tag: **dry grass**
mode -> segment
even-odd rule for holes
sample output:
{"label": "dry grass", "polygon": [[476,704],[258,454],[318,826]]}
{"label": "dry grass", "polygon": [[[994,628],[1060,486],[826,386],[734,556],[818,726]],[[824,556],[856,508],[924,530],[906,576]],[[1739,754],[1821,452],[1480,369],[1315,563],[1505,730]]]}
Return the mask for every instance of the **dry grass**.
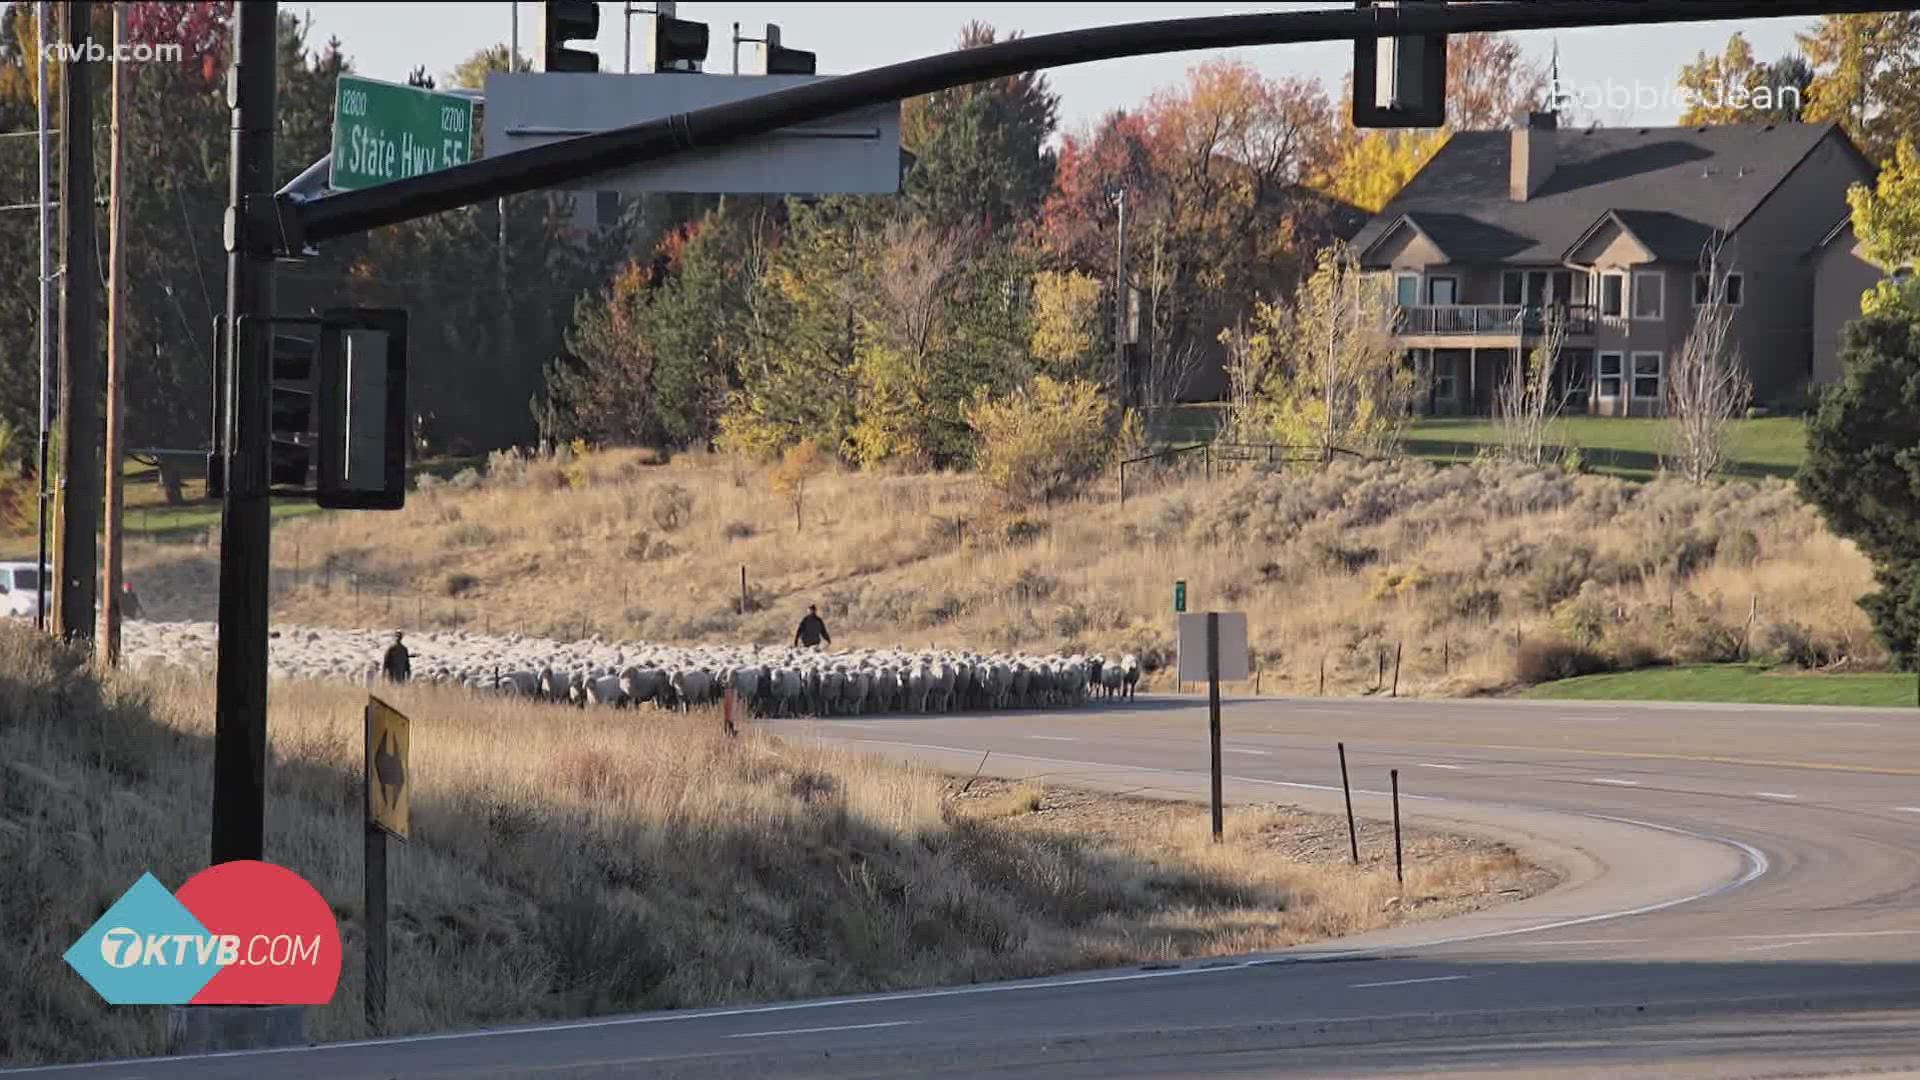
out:
{"label": "dry grass", "polygon": [[[412,716],[413,840],[393,854],[394,1028],[414,1031],[622,1010],[752,1001],[1042,974],[1074,968],[1265,949],[1482,904],[1543,883],[1508,851],[1417,838],[1409,904],[1397,906],[1374,839],[1370,864],[1355,871],[1295,850],[1339,831],[1328,820],[1274,808],[1234,813],[1231,843],[1212,847],[1193,809],[980,781],[961,799],[961,782],[934,773],[748,733],[729,741],[712,715],[679,720],[520,704],[422,688],[400,688],[394,702]],[[145,869],[175,886],[204,864],[210,794],[211,693],[205,683],[119,676],[101,685],[68,654],[24,631],[0,628],[0,920],[0,1063],[153,1053],[160,1049],[161,1009],[105,1007],[60,959],[67,946]],[[355,689],[307,684],[273,686],[266,856],[308,877],[341,918],[347,964],[336,1002],[315,1014],[315,1035],[327,1039],[360,1036],[360,713]]]}
{"label": "dry grass", "polygon": [[[807,603],[819,603],[839,644],[1135,651],[1151,669],[1172,658],[1171,581],[1187,580],[1190,608],[1247,611],[1263,693],[1317,693],[1323,661],[1330,695],[1384,690],[1399,648],[1402,694],[1463,694],[1516,683],[1516,639],[1564,638],[1615,666],[1737,658],[1741,643],[1795,642],[1798,662],[1873,666],[1883,659],[1853,599],[1872,588],[1869,564],[1850,544],[1833,536],[1786,482],[1645,485],[1510,466],[1436,466],[1414,461],[1152,481],[1131,473],[1133,493],[1123,507],[1105,482],[1078,500],[1017,516],[991,510],[972,477],[827,473],[811,483],[801,532],[764,471],[732,458],[690,454],[663,466],[638,453],[612,450],[562,462],[536,460],[416,494],[403,514],[334,514],[283,524],[276,532],[276,620],[319,624],[425,626],[681,641],[784,642]],[[157,618],[210,618],[215,594],[211,551],[135,545],[128,559]],[[747,612],[740,613],[740,567],[749,573]]]}

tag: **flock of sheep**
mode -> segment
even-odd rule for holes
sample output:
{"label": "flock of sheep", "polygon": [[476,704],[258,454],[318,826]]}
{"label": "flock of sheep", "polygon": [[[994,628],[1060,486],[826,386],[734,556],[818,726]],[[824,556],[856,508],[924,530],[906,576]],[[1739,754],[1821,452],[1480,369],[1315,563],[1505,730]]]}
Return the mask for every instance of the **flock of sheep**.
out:
{"label": "flock of sheep", "polygon": [[1083,705],[1091,696],[1131,698],[1139,677],[1139,665],[1132,655],[1110,665],[1104,657],[1001,655],[933,651],[863,650],[826,654],[811,649],[651,648],[630,655],[616,655],[611,663],[542,665],[497,671],[429,670],[428,679],[456,682],[478,691],[493,691],[583,706],[686,708],[715,703],[731,688],[738,704],[753,716],[839,716],[875,713],[942,713]]}
{"label": "flock of sheep", "polygon": [[[1131,698],[1141,673],[1135,657],[996,654],[942,650],[859,649],[831,653],[808,649],[717,646],[682,647],[594,640],[568,642],[514,635],[493,636],[447,631],[407,635],[413,681],[577,705],[679,709],[716,703],[732,688],[738,704],[754,716],[847,716],[878,713],[933,713],[1079,706],[1090,699]],[[378,683],[389,631],[282,627],[269,640],[269,667],[274,678]],[[210,671],[215,637],[211,624],[130,622],[123,629],[125,653],[131,666]]]}

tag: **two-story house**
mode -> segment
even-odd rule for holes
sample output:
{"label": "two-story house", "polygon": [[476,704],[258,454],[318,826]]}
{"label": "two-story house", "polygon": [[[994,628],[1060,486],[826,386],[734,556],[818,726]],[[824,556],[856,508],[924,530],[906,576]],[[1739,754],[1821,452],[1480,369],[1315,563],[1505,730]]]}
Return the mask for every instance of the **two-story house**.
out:
{"label": "two-story house", "polygon": [[1702,254],[1716,242],[1733,316],[1729,340],[1748,368],[1757,404],[1796,402],[1816,380],[1815,355],[1815,281],[1825,262],[1816,256],[1848,213],[1846,194],[1851,184],[1871,182],[1875,169],[1836,124],[1561,130],[1551,112],[1518,118],[1511,131],[1460,132],[1353,241],[1364,267],[1389,278],[1397,302],[1395,336],[1428,379],[1427,412],[1443,415],[1486,415],[1518,351],[1534,347],[1550,308],[1560,308],[1568,331],[1555,375],[1569,411],[1612,416],[1660,415],[1665,403],[1667,363],[1694,325],[1695,309],[1708,293]]}

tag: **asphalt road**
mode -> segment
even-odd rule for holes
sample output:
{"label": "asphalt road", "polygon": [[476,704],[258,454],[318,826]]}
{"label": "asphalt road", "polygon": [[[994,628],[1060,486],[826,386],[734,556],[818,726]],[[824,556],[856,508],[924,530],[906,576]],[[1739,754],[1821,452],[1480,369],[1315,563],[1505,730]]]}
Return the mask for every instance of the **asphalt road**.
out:
{"label": "asphalt road", "polygon": [[[1540,897],[1470,915],[1267,956],[920,992],[623,1017],[288,1051],[60,1068],[59,1073],[108,1077],[546,1077],[801,1076],[1204,1077],[1375,1075],[1770,1076],[1920,1067],[1920,712],[1598,704],[1259,699],[1227,702],[1224,727],[1226,799],[1339,808],[1336,739],[1346,742],[1358,813],[1385,818],[1388,769],[1400,769],[1404,819],[1503,837],[1557,868],[1565,883]],[[1118,791],[1201,798],[1208,788],[1205,702],[1144,698],[1130,705],[1065,713],[780,722],[780,733],[970,771],[989,750],[988,773]]]}

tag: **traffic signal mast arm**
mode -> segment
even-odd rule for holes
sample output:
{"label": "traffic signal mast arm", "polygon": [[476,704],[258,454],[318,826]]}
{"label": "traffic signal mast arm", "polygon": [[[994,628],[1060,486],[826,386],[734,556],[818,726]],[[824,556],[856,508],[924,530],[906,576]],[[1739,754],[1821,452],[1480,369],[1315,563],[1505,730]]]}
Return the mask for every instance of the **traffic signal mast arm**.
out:
{"label": "traffic signal mast arm", "polygon": [[[297,255],[305,246],[498,198],[547,188],[659,160],[697,148],[729,144],[855,109],[1027,71],[1132,56],[1237,46],[1612,25],[1731,20],[1756,16],[1752,0],[1500,0],[1458,4],[1431,4],[1177,19],[1085,29],[1016,39],[900,63],[477,161],[436,172],[305,202],[283,195],[276,214],[282,254]],[[1895,0],[1773,0],[1763,8],[1767,18],[1911,9],[1912,3]]]}

